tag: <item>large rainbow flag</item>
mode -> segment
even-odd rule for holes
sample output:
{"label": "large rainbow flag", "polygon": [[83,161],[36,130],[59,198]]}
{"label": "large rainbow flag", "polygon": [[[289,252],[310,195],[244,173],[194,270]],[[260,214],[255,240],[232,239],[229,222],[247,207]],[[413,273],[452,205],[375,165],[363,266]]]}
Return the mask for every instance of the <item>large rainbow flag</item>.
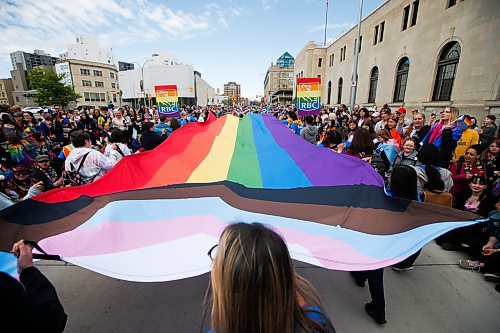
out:
{"label": "large rainbow flag", "polygon": [[14,274],[16,260],[8,252],[15,241],[22,239],[37,241],[47,253],[61,256],[64,260],[111,277],[133,281],[165,281],[190,277],[208,272],[211,266],[207,251],[217,242],[223,228],[230,222],[261,222],[271,226],[283,235],[294,259],[332,269],[353,271],[374,269],[394,264],[414,253],[432,239],[452,229],[476,223],[477,216],[460,211],[422,203],[390,198],[384,194],[382,179],[366,162],[309,144],[270,115],[249,114],[241,119],[230,115],[217,119],[211,115],[206,123],[191,123],[176,131],[155,150],[123,158],[104,178],[85,186],[53,190],[0,211],[0,263],[0,269]]}

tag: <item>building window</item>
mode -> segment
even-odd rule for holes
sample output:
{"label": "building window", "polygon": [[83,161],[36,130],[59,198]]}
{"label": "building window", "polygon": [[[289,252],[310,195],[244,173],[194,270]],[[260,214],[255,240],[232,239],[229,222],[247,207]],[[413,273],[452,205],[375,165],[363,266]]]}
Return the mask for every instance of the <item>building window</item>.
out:
{"label": "building window", "polygon": [[374,30],[374,34],[373,45],[376,45],[378,41],[379,27],[379,25],[378,25],[376,26],[375,26]]}
{"label": "building window", "polygon": [[419,5],[419,1],[417,0],[413,2],[412,11],[411,23],[410,26],[412,26],[416,25],[417,21],[418,9]]}
{"label": "building window", "polygon": [[80,71],[81,75],[90,75],[90,70],[88,69],[81,68]]}
{"label": "building window", "polygon": [[111,83],[111,88],[115,88],[116,87],[115,83]]}
{"label": "building window", "polygon": [[409,15],[410,11],[410,7],[409,5],[405,7],[403,11],[402,31],[406,30],[408,27]]}
{"label": "building window", "polygon": [[332,53],[329,57],[329,67],[332,67],[334,62],[334,54]]}
{"label": "building window", "polygon": [[[354,42],[353,52],[354,56],[356,53],[357,37]],[[360,41],[358,53],[362,52],[361,51],[362,40],[362,36],[360,36]]]}
{"label": "building window", "polygon": [[385,25],[385,21],[383,22],[381,22],[380,26],[379,43],[383,41],[384,35]]}
{"label": "building window", "polygon": [[433,96],[433,101],[447,101],[451,100],[452,91],[461,51],[460,45],[456,42],[449,42],[443,49],[439,58],[438,66],[434,89]]}
{"label": "building window", "polygon": [[333,82],[329,81],[328,84],[327,100],[327,104],[330,105],[331,101],[332,83]]}
{"label": "building window", "polygon": [[96,70],[93,71],[94,75],[94,76],[98,76],[102,77],[103,76],[102,71]]}
{"label": "building window", "polygon": [[105,93],[94,93],[84,92],[84,97],[85,101],[96,102],[104,102],[106,101],[105,97]]}
{"label": "building window", "polygon": [[114,79],[115,78],[115,74],[111,72],[110,73],[110,77]]}
{"label": "building window", "polygon": [[113,95],[113,102],[117,103],[115,102],[117,102],[116,96],[118,95],[114,94]]}
{"label": "building window", "polygon": [[82,80],[82,86],[86,87],[90,87],[92,86],[91,81],[86,80]]}
{"label": "building window", "polygon": [[378,78],[379,72],[378,67],[374,66],[371,72],[370,79],[369,92],[368,103],[375,103],[378,80]]}
{"label": "building window", "polygon": [[410,64],[409,58],[405,57],[399,61],[397,68],[396,77],[396,82],[394,94],[394,102],[404,102],[406,86],[407,86],[407,81]]}
{"label": "building window", "polygon": [[346,50],[346,46],[345,46],[341,48],[341,52],[340,59],[341,63],[343,61],[345,61]]}
{"label": "building window", "polygon": [[322,58],[319,58],[318,61],[318,67],[322,67]]}
{"label": "building window", "polygon": [[342,78],[339,78],[338,85],[338,89],[337,104],[341,104],[342,96],[343,80]]}
{"label": "building window", "polygon": [[101,81],[95,81],[95,87],[104,87],[104,83]]}
{"label": "building window", "polygon": [[447,8],[449,8],[455,6],[457,2],[456,0],[448,0]]}

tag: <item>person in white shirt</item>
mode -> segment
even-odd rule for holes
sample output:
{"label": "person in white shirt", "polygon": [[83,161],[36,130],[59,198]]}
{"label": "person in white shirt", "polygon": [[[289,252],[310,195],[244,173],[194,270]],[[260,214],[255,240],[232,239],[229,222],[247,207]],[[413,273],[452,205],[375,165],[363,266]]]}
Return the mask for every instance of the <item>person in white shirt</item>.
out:
{"label": "person in white shirt", "polygon": [[[70,152],[65,161],[65,171],[75,171],[80,169],[78,172],[85,183],[89,183],[101,177],[113,167],[115,163],[109,158],[105,156],[97,150],[91,148],[91,143],[90,134],[80,130],[72,133],[71,136],[71,142],[75,148]],[[113,154],[118,154],[115,148]]]}
{"label": "person in white shirt", "polygon": [[104,156],[105,156],[112,160],[113,164],[115,164],[119,161],[124,157],[132,154],[131,150],[129,149],[127,145],[123,143],[125,140],[123,132],[117,129],[113,129],[110,135],[109,143],[106,147],[104,152]]}

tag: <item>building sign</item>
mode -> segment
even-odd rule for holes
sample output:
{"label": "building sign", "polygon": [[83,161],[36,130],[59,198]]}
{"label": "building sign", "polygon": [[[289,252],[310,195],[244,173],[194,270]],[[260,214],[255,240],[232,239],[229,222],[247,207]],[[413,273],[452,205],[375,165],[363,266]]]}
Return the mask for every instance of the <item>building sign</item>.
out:
{"label": "building sign", "polygon": [[59,75],[63,74],[62,75],[64,76],[60,83],[62,83],[68,86],[72,86],[73,84],[71,74],[70,66],[69,62],[65,62],[63,63],[56,63],[55,65],[56,73]]}
{"label": "building sign", "polygon": [[156,103],[158,108],[159,115],[163,114],[169,117],[177,117],[181,114],[179,112],[177,86],[175,85],[165,85],[161,86],[155,86]]}
{"label": "building sign", "polygon": [[320,99],[321,95],[321,78],[297,78],[297,108],[299,116],[312,115],[319,114],[321,109],[321,103]]}

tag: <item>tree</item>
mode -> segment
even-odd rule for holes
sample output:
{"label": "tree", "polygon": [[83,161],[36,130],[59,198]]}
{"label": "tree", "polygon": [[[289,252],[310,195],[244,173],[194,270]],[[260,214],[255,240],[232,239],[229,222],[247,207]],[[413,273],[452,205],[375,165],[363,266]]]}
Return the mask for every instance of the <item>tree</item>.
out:
{"label": "tree", "polygon": [[59,105],[65,107],[71,102],[77,102],[81,96],[75,92],[72,86],[65,85],[61,82],[66,76],[62,74],[59,75],[49,71],[39,68],[32,68],[28,73],[28,80],[31,89],[36,89],[37,93],[34,101],[40,106]]}

